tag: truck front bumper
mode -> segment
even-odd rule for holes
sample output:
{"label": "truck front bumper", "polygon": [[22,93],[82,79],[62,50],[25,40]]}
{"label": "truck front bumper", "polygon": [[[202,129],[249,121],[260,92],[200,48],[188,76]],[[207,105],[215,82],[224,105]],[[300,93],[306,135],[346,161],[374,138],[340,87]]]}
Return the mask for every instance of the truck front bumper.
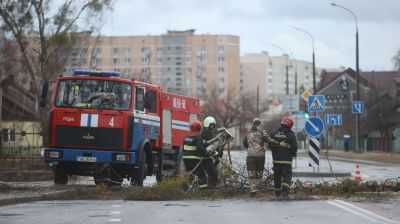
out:
{"label": "truck front bumper", "polygon": [[136,152],[128,151],[113,151],[86,149],[76,149],[54,148],[44,148],[44,158],[47,163],[53,163],[57,161],[59,162],[63,161],[74,162],[97,163],[108,163],[129,164],[134,165],[136,162]]}

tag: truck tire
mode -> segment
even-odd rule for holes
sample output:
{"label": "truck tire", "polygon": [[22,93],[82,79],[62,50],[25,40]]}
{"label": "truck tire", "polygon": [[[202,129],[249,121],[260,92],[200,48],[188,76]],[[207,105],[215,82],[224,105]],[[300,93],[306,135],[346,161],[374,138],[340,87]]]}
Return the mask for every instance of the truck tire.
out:
{"label": "truck tire", "polygon": [[138,186],[142,187],[143,185],[144,180],[146,177],[147,170],[146,157],[146,153],[143,151],[142,150],[140,157],[139,163],[137,168],[135,168],[134,173],[134,182],[136,186]]}
{"label": "truck tire", "polygon": [[68,177],[67,172],[66,165],[61,163],[61,164],[54,165],[54,183],[57,185],[66,185],[68,181]]}

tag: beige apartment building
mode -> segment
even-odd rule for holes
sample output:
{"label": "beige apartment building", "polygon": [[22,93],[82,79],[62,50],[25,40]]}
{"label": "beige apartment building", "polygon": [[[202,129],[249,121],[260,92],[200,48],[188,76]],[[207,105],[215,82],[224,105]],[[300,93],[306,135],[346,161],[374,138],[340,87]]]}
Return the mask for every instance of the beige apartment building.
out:
{"label": "beige apartment building", "polygon": [[226,96],[230,90],[238,92],[239,88],[240,60],[240,41],[238,36],[226,35],[195,34],[195,30],[186,30],[184,31],[169,31],[165,34],[156,36],[151,35],[145,36],[105,36],[95,37],[88,35],[82,39],[75,49],[65,69],[65,73],[70,73],[74,69],[93,69],[107,71],[119,71],[123,77],[160,84],[169,92],[200,97],[216,88],[220,96]]}
{"label": "beige apartment building", "polygon": [[[260,101],[269,100],[281,100],[283,95],[286,95],[286,66],[288,66],[289,94],[302,94],[298,91],[302,89],[307,89],[312,91],[313,87],[313,77],[312,62],[309,62],[292,58],[287,55],[277,56],[271,56],[266,52],[259,53],[246,54],[240,58],[241,63],[240,82],[240,90],[242,94],[256,94],[256,87],[259,86]],[[318,86],[321,69],[316,68],[316,81]]]}

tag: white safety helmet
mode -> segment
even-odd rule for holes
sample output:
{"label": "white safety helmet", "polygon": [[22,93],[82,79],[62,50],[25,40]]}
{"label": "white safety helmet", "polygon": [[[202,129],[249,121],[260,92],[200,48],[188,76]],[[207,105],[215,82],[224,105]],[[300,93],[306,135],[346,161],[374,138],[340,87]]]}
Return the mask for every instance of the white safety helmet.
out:
{"label": "white safety helmet", "polygon": [[253,126],[254,125],[256,126],[261,125],[262,122],[260,118],[254,118],[253,122]]}
{"label": "white safety helmet", "polygon": [[214,117],[210,116],[209,116],[205,118],[203,123],[203,127],[208,128],[211,124],[215,124],[213,125],[216,126],[216,121]]}

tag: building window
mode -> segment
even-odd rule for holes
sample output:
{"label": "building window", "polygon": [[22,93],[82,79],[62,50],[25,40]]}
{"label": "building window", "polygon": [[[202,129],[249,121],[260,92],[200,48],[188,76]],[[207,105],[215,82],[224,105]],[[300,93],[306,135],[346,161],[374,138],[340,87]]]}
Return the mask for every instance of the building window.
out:
{"label": "building window", "polygon": [[225,89],[223,88],[218,88],[218,92],[222,94],[223,92],[224,94]]}
{"label": "building window", "polygon": [[224,47],[223,46],[219,46],[218,49],[218,53],[224,53]]}
{"label": "building window", "polygon": [[225,71],[224,67],[219,67],[218,70],[219,73],[224,73]]}
{"label": "building window", "polygon": [[150,68],[142,68],[141,71],[142,74],[149,74],[150,72]]}
{"label": "building window", "polygon": [[218,62],[219,64],[223,64],[225,62],[225,58],[223,57],[218,57]]}
{"label": "building window", "polygon": [[206,51],[206,47],[202,47],[198,48],[198,53],[205,53]]}
{"label": "building window", "polygon": [[97,47],[95,49],[94,47],[93,53],[94,55],[99,54],[101,54],[101,50],[102,52],[101,48]]}
{"label": "building window", "polygon": [[149,57],[142,57],[141,59],[141,63],[144,64],[148,64],[150,61]]}
{"label": "building window", "polygon": [[3,129],[3,142],[6,143],[15,143],[15,129]]}
{"label": "building window", "polygon": [[156,51],[159,53],[162,52],[162,47],[157,47]]}
{"label": "building window", "polygon": [[93,61],[93,66],[100,65],[102,64],[102,59],[100,58],[94,58]]}
{"label": "building window", "polygon": [[117,68],[112,69],[116,72],[120,72],[120,70],[121,69]]}
{"label": "building window", "polygon": [[191,64],[191,58],[185,58],[185,63],[187,64]]}
{"label": "building window", "polygon": [[86,48],[82,48],[82,54],[86,55],[88,51],[88,49]]}
{"label": "building window", "polygon": [[176,46],[176,50],[179,51],[182,49],[181,46]]}
{"label": "building window", "polygon": [[125,48],[125,54],[130,54],[131,52],[131,48]]}
{"label": "building window", "polygon": [[[218,82],[219,84],[223,84],[225,82],[224,78],[218,78]],[[241,79],[241,81],[242,81],[242,80]]]}
{"label": "building window", "polygon": [[125,76],[126,75],[130,75],[132,71],[131,70],[130,68],[125,68],[124,71]]}
{"label": "building window", "polygon": [[206,64],[206,59],[202,57],[198,57],[198,63],[201,64]]}
{"label": "building window", "polygon": [[125,58],[125,64],[131,64],[131,58],[129,57],[127,58]]}
{"label": "building window", "polygon": [[192,71],[192,69],[190,68],[186,68],[186,72],[191,73]]}
{"label": "building window", "polygon": [[191,48],[190,47],[186,47],[185,50],[188,54],[189,53],[191,52]]}
{"label": "building window", "polygon": [[113,54],[119,54],[119,48],[113,48]]}
{"label": "building window", "polygon": [[141,50],[142,53],[149,53],[150,52],[150,48],[148,47],[142,47]]}
{"label": "building window", "polygon": [[87,64],[87,60],[88,59],[84,58],[82,60],[82,65],[86,65]]}
{"label": "building window", "polygon": [[158,58],[157,59],[157,64],[161,64],[162,62],[162,58],[160,57]]}
{"label": "building window", "polygon": [[113,58],[113,65],[119,65],[120,61],[120,59],[118,58]]}

